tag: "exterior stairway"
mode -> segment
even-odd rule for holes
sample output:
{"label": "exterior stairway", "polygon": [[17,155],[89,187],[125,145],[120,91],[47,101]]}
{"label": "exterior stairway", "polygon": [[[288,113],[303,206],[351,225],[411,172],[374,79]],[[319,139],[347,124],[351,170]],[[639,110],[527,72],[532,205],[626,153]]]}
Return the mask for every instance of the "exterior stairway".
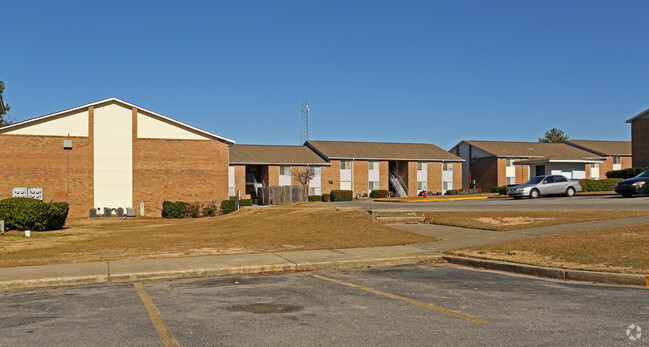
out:
{"label": "exterior stairway", "polygon": [[425,218],[424,213],[420,211],[411,211],[389,210],[372,210],[370,212],[372,216],[383,223],[388,224],[413,224],[422,223]]}
{"label": "exterior stairway", "polygon": [[395,170],[391,170],[389,173],[389,180],[392,185],[395,189],[399,197],[407,197],[408,195],[407,189],[405,184],[401,178]]}

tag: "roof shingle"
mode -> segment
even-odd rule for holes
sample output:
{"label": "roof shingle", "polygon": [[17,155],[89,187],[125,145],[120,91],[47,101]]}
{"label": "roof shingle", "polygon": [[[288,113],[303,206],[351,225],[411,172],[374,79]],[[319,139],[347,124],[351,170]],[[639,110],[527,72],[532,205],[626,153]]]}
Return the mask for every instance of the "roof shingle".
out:
{"label": "roof shingle", "polygon": [[433,144],[405,143],[364,142],[324,141],[308,141],[304,144],[314,149],[330,159],[363,159],[386,160],[456,161],[463,161],[463,159]]}
{"label": "roof shingle", "polygon": [[231,164],[273,164],[278,165],[282,164],[287,165],[330,165],[324,159],[310,149],[304,146],[261,145],[252,145],[234,144],[229,151],[230,158],[229,160]]}

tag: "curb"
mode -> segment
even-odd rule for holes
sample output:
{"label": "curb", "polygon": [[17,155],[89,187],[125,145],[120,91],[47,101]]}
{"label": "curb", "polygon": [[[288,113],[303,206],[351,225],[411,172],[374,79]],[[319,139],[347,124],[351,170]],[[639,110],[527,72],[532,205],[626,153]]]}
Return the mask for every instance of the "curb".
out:
{"label": "curb", "polygon": [[145,280],[157,280],[203,278],[225,275],[242,274],[256,274],[280,272],[297,272],[332,269],[410,264],[414,264],[422,261],[442,258],[441,254],[426,255],[379,258],[371,258],[351,260],[293,263],[280,264],[222,267],[187,269],[167,271],[143,271],[115,274],[105,272],[82,276],[59,277],[32,279],[23,279],[7,280],[0,282],[0,292],[18,289],[26,289],[65,286],[86,285],[113,283],[124,283]]}
{"label": "curb", "polygon": [[375,199],[372,201],[379,202],[403,203],[412,203],[435,202],[449,201],[470,200],[478,200],[487,199],[491,197],[466,197],[464,198],[458,198],[436,199],[428,199],[424,200],[420,199],[414,200],[391,200],[379,199]]}
{"label": "curb", "polygon": [[649,288],[649,275],[601,272],[578,270],[563,269],[499,261],[483,259],[446,255],[442,257],[450,263],[463,266],[510,272],[546,278],[557,279],[567,281],[572,281],[591,282],[601,284],[626,285]]}

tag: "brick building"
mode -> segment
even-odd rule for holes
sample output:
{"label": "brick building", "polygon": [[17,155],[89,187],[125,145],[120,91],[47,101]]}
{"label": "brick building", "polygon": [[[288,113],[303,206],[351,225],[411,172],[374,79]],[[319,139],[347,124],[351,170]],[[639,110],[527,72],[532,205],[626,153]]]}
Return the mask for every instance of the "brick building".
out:
{"label": "brick building", "polygon": [[142,206],[147,215],[159,216],[163,200],[207,201],[228,199],[228,148],[234,141],[196,128],[116,98],[111,98],[0,128],[0,170],[3,174],[0,184],[0,199],[12,197],[14,188],[42,188],[43,201],[70,201],[70,216],[85,216],[92,207],[134,207],[140,215]]}
{"label": "brick building", "polygon": [[321,195],[321,176],[322,168],[331,165],[325,160],[310,149],[304,146],[258,145],[234,145],[230,148],[229,195],[234,196],[239,190],[242,197],[256,199],[258,187],[294,185],[304,184],[300,178],[308,170],[312,172],[313,176],[309,181],[309,195]]}
{"label": "brick building", "polygon": [[632,154],[632,167],[649,167],[649,108],[625,122],[631,124]]}
{"label": "brick building", "polygon": [[322,168],[322,193],[328,193],[332,190],[339,189],[352,190],[356,194],[363,196],[376,189],[389,190],[400,196],[416,196],[425,190],[435,193],[442,193],[448,190],[461,188],[461,165],[462,159],[432,144],[364,142],[319,141],[308,141],[304,144],[332,164]]}
{"label": "brick building", "polygon": [[461,141],[449,151],[466,160],[462,166],[462,184],[463,188],[476,187],[486,191],[493,186],[522,184],[531,177],[548,174],[562,174],[569,178],[591,178],[591,164],[600,165],[605,162],[606,157],[563,143],[514,142],[496,141]]}
{"label": "brick building", "polygon": [[600,164],[590,164],[589,174],[585,178],[596,179],[607,179],[606,174],[608,171],[625,169],[632,167],[632,146],[630,141],[607,141],[585,140],[569,140],[563,142],[570,145],[590,152],[606,159]]}

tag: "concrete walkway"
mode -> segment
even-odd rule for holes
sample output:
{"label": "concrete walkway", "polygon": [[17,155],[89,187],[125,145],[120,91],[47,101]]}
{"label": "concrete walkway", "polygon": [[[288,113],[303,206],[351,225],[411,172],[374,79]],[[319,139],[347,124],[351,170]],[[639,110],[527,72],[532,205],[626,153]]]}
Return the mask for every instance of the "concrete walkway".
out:
{"label": "concrete walkway", "polygon": [[195,257],[158,259],[126,260],[106,262],[0,268],[0,290],[34,287],[134,281],[140,280],[201,277],[239,273],[253,273],[314,270],[416,263],[424,260],[441,258],[443,251],[456,248],[590,229],[617,226],[649,223],[649,216],[592,222],[524,229],[508,232],[499,232],[425,224],[395,225],[400,228],[441,238],[443,241],[400,246],[283,252]]}

